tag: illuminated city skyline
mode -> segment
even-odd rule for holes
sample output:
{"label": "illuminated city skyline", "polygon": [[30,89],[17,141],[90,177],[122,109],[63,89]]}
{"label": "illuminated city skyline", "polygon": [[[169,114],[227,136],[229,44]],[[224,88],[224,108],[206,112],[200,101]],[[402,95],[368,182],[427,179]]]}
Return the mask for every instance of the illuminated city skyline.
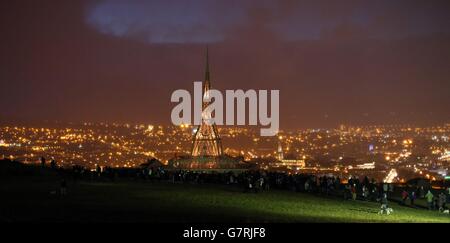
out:
{"label": "illuminated city skyline", "polygon": [[[236,9],[228,1],[214,2],[194,1],[182,16],[176,14],[186,7],[182,0],[168,6],[162,1],[143,2],[135,5],[125,2],[85,0],[74,3],[66,1],[4,3],[1,47],[3,52],[0,88],[7,91],[0,98],[0,103],[5,104],[0,111],[0,155],[33,164],[42,157],[54,158],[63,166],[81,165],[91,168],[98,166],[136,167],[153,157],[167,165],[172,158],[199,157],[210,154],[214,157],[231,156],[238,161],[248,163],[261,169],[280,170],[291,173],[332,173],[336,174],[367,173],[386,181],[404,180],[418,173],[431,179],[445,177],[448,170],[449,142],[449,91],[450,35],[446,23],[449,3],[435,2],[431,5],[413,1],[397,5],[386,1],[359,3],[345,1],[333,4],[283,1],[276,2],[262,1],[258,8],[242,2]],[[188,90],[192,82],[203,79],[199,68],[204,60],[202,54],[206,45],[214,50],[214,88],[221,90],[251,89],[280,90],[280,134],[269,138],[259,136],[252,126],[202,126],[196,130],[186,125],[170,126],[171,92],[180,89]],[[209,60],[207,54],[204,91],[210,89]],[[227,12],[226,16],[215,16],[216,12]],[[58,22],[46,16],[58,17]],[[159,9],[153,16],[147,14]]]}
{"label": "illuminated city skyline", "polygon": [[[391,169],[396,169],[398,180],[412,178],[416,176],[427,176],[431,179],[443,178],[448,171],[450,151],[450,123],[439,126],[431,127],[414,127],[397,125],[356,127],[344,126],[333,129],[311,129],[292,131],[281,131],[280,137],[260,137],[256,129],[240,128],[219,128],[219,132],[224,142],[224,153],[233,156],[242,156],[245,161],[259,166],[264,169],[273,169],[296,173],[329,173],[347,175],[359,173],[381,179],[387,177]],[[54,128],[50,125],[43,127],[24,127],[4,126],[0,127],[0,156],[28,163],[39,163],[40,157],[53,158],[62,166],[82,165],[92,169],[97,166],[126,167],[138,167],[148,159],[154,157],[166,164],[175,155],[190,155],[193,131],[193,126],[162,126],[145,124],[135,125],[125,124],[86,123],[78,125],[62,124]]]}
{"label": "illuminated city skyline", "polygon": [[[11,0],[0,2],[0,196],[0,223],[36,222],[35,226],[25,228],[12,225],[18,232],[6,230],[12,240],[22,236],[62,239],[51,235],[58,231],[76,242],[97,237],[102,241],[120,236],[126,241],[143,233],[151,240],[162,238],[162,242],[186,240],[271,240],[308,238],[306,225],[317,223],[449,223],[450,181],[450,0],[379,0],[365,1],[343,0],[137,0]],[[63,223],[108,223],[107,231],[79,229]],[[325,230],[331,241],[341,238],[342,232]],[[61,224],[61,231],[40,222]],[[121,224],[133,224],[128,233]],[[137,228],[143,222],[143,232]]]}
{"label": "illuminated city skyline", "polygon": [[10,1],[1,3],[2,23],[0,89],[5,91],[0,99],[3,106],[0,112],[1,121],[26,122],[38,122],[43,120],[72,122],[93,121],[165,124],[170,124],[170,94],[177,89],[190,89],[193,81],[202,80],[203,52],[206,43],[214,50],[213,70],[216,89],[279,89],[282,94],[280,104],[283,108],[280,114],[281,129],[333,127],[343,124],[361,125],[372,124],[402,124],[415,123],[419,125],[441,124],[449,121],[448,104],[450,50],[448,21],[449,1],[385,1],[365,2],[341,1],[334,3],[319,1],[262,1],[258,7],[239,2],[234,5],[228,1],[195,1],[190,8],[186,8],[183,0],[167,6],[163,1],[152,1],[135,4],[113,1]]}

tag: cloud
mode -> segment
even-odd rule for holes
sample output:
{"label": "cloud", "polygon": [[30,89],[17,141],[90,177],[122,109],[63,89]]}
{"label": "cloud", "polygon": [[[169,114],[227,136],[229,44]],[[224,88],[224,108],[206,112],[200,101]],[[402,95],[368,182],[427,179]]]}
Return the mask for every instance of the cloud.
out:
{"label": "cloud", "polygon": [[197,43],[220,42],[229,39],[242,38],[235,33],[249,32],[250,33],[263,31],[270,35],[275,35],[281,39],[290,41],[303,40],[314,40],[337,37],[360,38],[404,38],[408,36],[425,35],[434,32],[448,32],[448,20],[447,16],[448,4],[440,3],[431,6],[421,1],[376,1],[372,2],[346,1],[333,2],[329,1],[270,1],[266,0],[256,1],[211,1],[203,0],[183,1],[179,0],[159,1],[136,1],[126,2],[118,0],[95,2],[87,9],[86,20],[88,24],[102,33],[115,36],[141,40],[150,43]]}
{"label": "cloud", "polygon": [[243,20],[244,16],[242,9],[233,7],[232,0],[226,4],[218,4],[213,1],[200,0],[188,1],[178,1],[170,0],[168,1],[136,1],[132,2],[114,1],[104,1],[91,5],[88,9],[86,17],[87,23],[96,29],[103,33],[119,37],[125,37],[143,40],[152,43],[184,43],[188,42],[197,43],[215,42],[222,41],[225,37],[225,33]]}

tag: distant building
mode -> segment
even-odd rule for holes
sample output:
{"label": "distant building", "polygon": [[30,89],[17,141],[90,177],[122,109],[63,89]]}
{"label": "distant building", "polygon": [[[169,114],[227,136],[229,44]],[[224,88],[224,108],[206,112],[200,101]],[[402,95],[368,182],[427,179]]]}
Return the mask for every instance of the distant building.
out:
{"label": "distant building", "polygon": [[444,155],[443,153],[442,156],[439,157],[439,160],[450,162],[450,151],[445,151]]}
{"label": "distant building", "polygon": [[358,169],[375,169],[375,162],[372,162],[370,163],[359,164],[355,167]]}
{"label": "distant building", "polygon": [[368,151],[369,149],[369,153],[373,153],[374,151],[374,145],[373,144],[369,144]]}
{"label": "distant building", "polygon": [[300,158],[292,154],[287,154],[279,163],[280,165],[285,166],[289,168],[296,169],[300,169],[305,168],[306,165],[305,160],[304,158]]}
{"label": "distant building", "polygon": [[303,158],[299,158],[293,154],[287,154],[285,157],[284,155],[282,146],[280,141],[278,142],[277,155],[277,159],[278,161],[276,163],[277,166],[284,166],[290,169],[305,168],[305,159]]}
{"label": "distant building", "polygon": [[284,157],[282,146],[280,141],[278,141],[277,157],[278,160],[281,161],[285,158]]}

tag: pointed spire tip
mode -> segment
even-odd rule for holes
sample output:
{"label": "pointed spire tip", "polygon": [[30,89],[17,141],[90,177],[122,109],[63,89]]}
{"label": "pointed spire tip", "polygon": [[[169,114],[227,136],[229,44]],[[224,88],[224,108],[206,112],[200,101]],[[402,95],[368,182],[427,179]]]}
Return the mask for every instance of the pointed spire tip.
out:
{"label": "pointed spire tip", "polygon": [[205,81],[210,81],[209,63],[209,55],[208,44],[206,47],[206,66],[205,77]]}

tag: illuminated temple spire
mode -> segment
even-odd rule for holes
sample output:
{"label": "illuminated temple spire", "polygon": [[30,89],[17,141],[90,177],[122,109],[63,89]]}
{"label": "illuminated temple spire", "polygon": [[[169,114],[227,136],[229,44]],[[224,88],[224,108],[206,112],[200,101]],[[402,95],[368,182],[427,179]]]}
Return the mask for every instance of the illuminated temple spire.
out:
{"label": "illuminated temple spire", "polygon": [[[210,80],[209,62],[209,56],[208,45],[206,48],[206,62],[205,73],[205,77],[203,85],[203,97],[205,97],[205,95],[211,87]],[[203,101],[203,109],[205,109],[209,104],[209,102],[207,102]]]}
{"label": "illuminated temple spire", "polygon": [[[199,125],[194,135],[193,139],[193,143],[191,155],[195,157],[217,157],[223,155],[221,140],[219,136],[217,128],[215,124],[211,124],[206,121],[210,118],[210,114],[203,113],[205,109],[210,103],[207,101],[202,101],[202,120],[201,125]],[[202,97],[206,97],[210,88],[209,54],[208,52],[208,48],[206,48],[206,58],[205,79],[203,85],[203,92]]]}

